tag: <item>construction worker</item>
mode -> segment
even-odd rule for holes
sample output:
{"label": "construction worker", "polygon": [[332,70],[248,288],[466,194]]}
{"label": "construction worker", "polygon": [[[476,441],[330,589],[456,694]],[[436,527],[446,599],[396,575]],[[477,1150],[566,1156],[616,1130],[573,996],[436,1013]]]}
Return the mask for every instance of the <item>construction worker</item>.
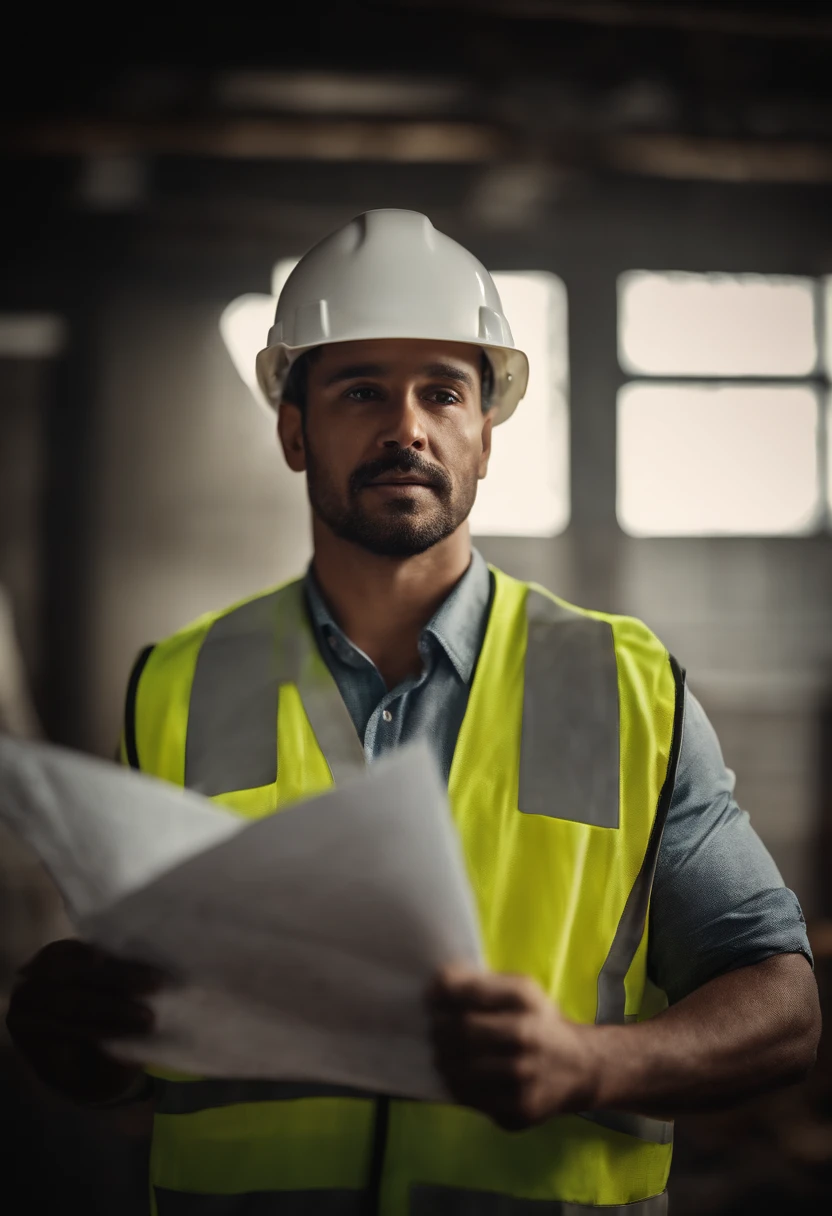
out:
{"label": "construction worker", "polygon": [[145,995],[162,977],[76,943],[57,943],[35,959],[18,987],[9,1017],[11,1031],[45,1080],[84,1102],[154,1097],[150,1200],[158,1216],[256,1216],[289,1213],[473,1216],[665,1212],[674,1114],[717,1107],[800,1078],[812,1067],[819,1033],[818,1001],[801,909],[736,803],[715,735],[676,662],[644,623],[580,608],[489,566],[471,546],[468,517],[488,465],[493,428],[509,419],[527,387],[528,359],[516,348],[491,276],[471,254],[416,213],[383,209],[361,215],[306,253],[285,285],[257,376],[277,414],[280,443],[290,468],[307,476],[315,554],[305,577],[203,618],[142,654],[129,681],[123,749],[129,764],[213,797],[237,814],[255,818],[322,791],[407,739],[426,737],[444,774],[478,906],[489,973],[449,965],[426,993],[426,1024],[453,1103],[435,1104],[311,1084],[206,1080],[149,1068],[141,1075],[100,1049],[102,1039],[153,1024]]}

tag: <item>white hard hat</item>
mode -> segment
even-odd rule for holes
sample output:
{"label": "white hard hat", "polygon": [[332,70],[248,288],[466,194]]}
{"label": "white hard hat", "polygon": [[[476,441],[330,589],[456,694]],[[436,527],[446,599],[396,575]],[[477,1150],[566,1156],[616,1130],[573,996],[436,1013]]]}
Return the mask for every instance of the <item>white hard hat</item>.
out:
{"label": "white hard hat", "polygon": [[515,347],[494,280],[482,264],[464,247],[435,229],[427,216],[407,210],[383,209],[363,213],[318,243],[300,260],[283,287],[265,349],[257,357],[257,377],[262,391],[275,408],[279,403],[290,365],[302,352],[324,344],[372,339],[403,338],[449,341],[477,345],[486,351],[495,373],[492,405],[498,408],[495,425],[507,420],[526,391],[529,367],[526,354]]}

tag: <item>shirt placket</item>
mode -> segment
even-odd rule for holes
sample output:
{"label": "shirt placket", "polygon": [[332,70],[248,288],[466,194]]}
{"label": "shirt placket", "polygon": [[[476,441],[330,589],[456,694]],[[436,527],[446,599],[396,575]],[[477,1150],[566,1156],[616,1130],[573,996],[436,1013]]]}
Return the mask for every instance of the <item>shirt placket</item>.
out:
{"label": "shirt placket", "polygon": [[407,714],[407,698],[425,683],[429,675],[429,663],[430,653],[428,643],[423,639],[418,646],[423,665],[422,673],[417,677],[409,677],[394,689],[386,692],[373,711],[368,722],[364,742],[365,757],[368,764],[399,745]]}

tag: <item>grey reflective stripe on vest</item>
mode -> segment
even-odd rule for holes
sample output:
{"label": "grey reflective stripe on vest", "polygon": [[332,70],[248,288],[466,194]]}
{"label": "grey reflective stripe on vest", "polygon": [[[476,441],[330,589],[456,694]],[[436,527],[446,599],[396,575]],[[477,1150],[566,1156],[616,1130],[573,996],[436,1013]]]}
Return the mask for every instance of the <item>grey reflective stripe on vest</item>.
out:
{"label": "grey reflective stripe on vest", "polygon": [[209,1109],[234,1105],[262,1102],[287,1101],[311,1098],[332,1097],[373,1101],[377,1094],[344,1086],[310,1082],[239,1080],[204,1080],[184,1082],[152,1077],[156,1113],[168,1115],[186,1115]]}
{"label": "grey reflective stripe on vest", "polygon": [[336,685],[317,649],[312,628],[306,619],[303,584],[299,581],[249,602],[220,617],[207,632],[197,657],[190,698],[185,759],[185,785],[208,796],[271,785],[277,778],[277,721],[280,684],[297,684],[303,705],[336,783],[366,767],[363,748]]}
{"label": "grey reflective stripe on vest", "polygon": [[409,1216],[665,1216],[667,1209],[667,1193],[625,1205],[585,1205],[562,1201],[519,1198],[496,1193],[421,1184],[411,1187]]}
{"label": "grey reflective stripe on vest", "polygon": [[250,1192],[243,1194],[207,1194],[175,1191],[166,1188],[154,1187],[158,1216],[362,1216],[365,1212],[365,1192],[358,1190],[336,1189],[321,1189]]}
{"label": "grey reflective stripe on vest", "polygon": [[208,631],[197,657],[190,699],[185,758],[185,785],[207,796],[272,784],[277,776],[276,724],[278,687],[275,639],[277,592],[251,601],[220,617]]}
{"label": "grey reflective stripe on vest", "polygon": [[[378,1093],[326,1083],[259,1080],[222,1080],[172,1081],[165,1078],[151,1077],[156,1113],[167,1115],[187,1115],[209,1109],[241,1104],[330,1097],[368,1101],[377,1100]],[[619,1131],[647,1142],[665,1144],[672,1142],[673,1124],[638,1115],[615,1111],[581,1112],[580,1117],[615,1131]]]}
{"label": "grey reflective stripe on vest", "polygon": [[521,812],[552,817],[607,828],[619,827],[619,716],[617,666],[612,628],[607,622],[587,617],[530,587],[526,603],[528,634],[526,659],[518,804]]}
{"label": "grey reflective stripe on vest", "polygon": [[625,1112],[613,1111],[592,1111],[590,1112],[581,1112],[579,1117],[583,1118],[606,1128],[626,1134],[648,1143],[669,1144],[673,1141],[674,1123]]}
{"label": "grey reflective stripe on vest", "polygon": [[649,902],[663,831],[674,789],[684,723],[684,700],[685,674],[674,658],[669,656],[676,686],[674,717],[668,764],[651,833],[639,872],[629,894],[607,957],[598,978],[596,1020],[597,1024],[621,1024],[625,1022],[625,979],[643,935]]}

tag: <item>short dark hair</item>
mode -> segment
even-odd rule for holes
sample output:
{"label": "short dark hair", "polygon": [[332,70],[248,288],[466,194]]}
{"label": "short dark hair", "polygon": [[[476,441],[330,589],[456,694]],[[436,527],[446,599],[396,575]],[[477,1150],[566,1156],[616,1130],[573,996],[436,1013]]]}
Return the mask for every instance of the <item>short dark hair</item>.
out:
{"label": "short dark hair", "polygon": [[[317,346],[301,354],[292,365],[284,385],[282,395],[284,399],[295,405],[305,414],[307,398],[309,368],[320,356],[323,347]],[[494,373],[492,364],[485,351],[481,350],[481,400],[483,413],[487,412],[491,407],[494,390]]]}

